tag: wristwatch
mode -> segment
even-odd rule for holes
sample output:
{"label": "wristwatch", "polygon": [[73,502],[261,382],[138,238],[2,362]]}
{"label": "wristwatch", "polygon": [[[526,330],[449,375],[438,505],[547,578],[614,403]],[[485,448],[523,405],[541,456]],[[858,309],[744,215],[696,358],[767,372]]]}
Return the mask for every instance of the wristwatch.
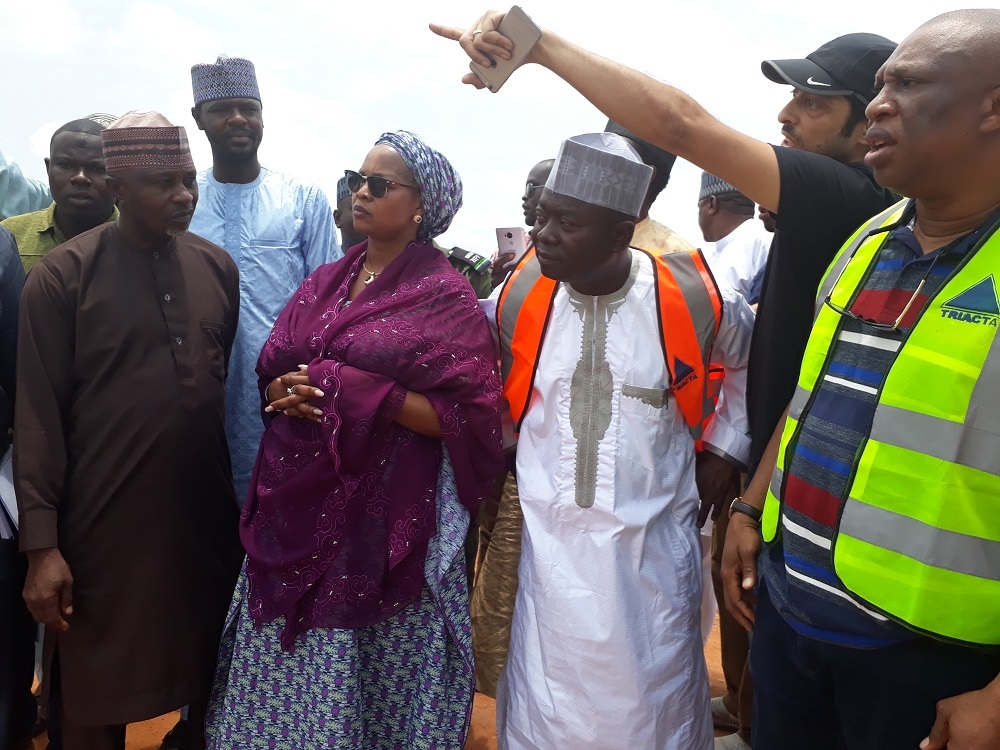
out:
{"label": "wristwatch", "polygon": [[731,503],[729,511],[730,519],[734,513],[741,513],[749,517],[754,521],[759,523],[762,516],[762,510],[743,501],[741,497],[737,497]]}

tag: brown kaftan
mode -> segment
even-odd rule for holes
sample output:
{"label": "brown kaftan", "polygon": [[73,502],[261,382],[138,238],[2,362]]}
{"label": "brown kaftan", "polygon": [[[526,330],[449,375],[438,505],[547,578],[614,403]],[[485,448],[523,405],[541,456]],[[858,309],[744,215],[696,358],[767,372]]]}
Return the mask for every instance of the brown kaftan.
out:
{"label": "brown kaftan", "polygon": [[242,557],[237,531],[238,515],[224,430],[224,379],[240,309],[237,267],[222,249],[194,235],[184,234],[158,253],[136,249],[112,223],[84,233],[49,253],[31,272],[22,297],[19,335],[15,459],[23,551],[58,546],[74,577],[71,628],[58,636],[64,706],[71,721],[98,726],[143,720],[207,697],[215,665],[217,644]]}

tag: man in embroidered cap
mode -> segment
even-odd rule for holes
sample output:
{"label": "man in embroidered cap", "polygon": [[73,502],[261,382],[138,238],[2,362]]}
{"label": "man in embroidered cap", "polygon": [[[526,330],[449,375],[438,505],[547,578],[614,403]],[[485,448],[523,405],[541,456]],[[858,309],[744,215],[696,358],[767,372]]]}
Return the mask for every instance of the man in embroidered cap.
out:
{"label": "man in embroidered cap", "polygon": [[703,172],[697,203],[699,228],[706,243],[713,243],[706,253],[706,257],[715,275],[724,280],[752,304],[758,300],[752,298],[752,289],[754,282],[766,266],[772,235],[761,223],[755,220],[756,206],[752,201],[727,182],[707,172]]}
{"label": "man in embroidered cap", "polygon": [[[763,274],[772,237],[761,224],[754,219],[755,204],[725,181],[707,172],[703,172],[697,205],[699,225],[707,245],[705,257],[714,275],[737,291],[751,304],[757,304],[752,296],[754,284]],[[722,662],[727,692],[723,699],[713,699],[713,721],[738,731],[736,739],[727,740],[731,745],[737,739],[749,743],[752,703],[752,685],[746,658],[749,645],[747,633],[725,608],[721,576],[721,561],[728,521],[728,513],[721,513],[715,518],[711,531],[711,589],[706,581],[705,593],[718,603]],[[746,466],[732,464],[707,451],[699,453],[698,476],[702,496],[724,493],[727,506],[739,495]],[[736,717],[738,722],[733,723],[729,717]]]}
{"label": "man in embroidered cap", "polygon": [[[629,246],[654,171],[620,135],[599,132],[565,140],[535,210],[534,249],[517,265],[496,300],[504,391],[518,438],[516,462],[523,521],[523,542],[509,652],[497,691],[498,730],[505,748],[623,747],[705,749],[713,740],[699,620],[702,594],[694,447],[712,405],[707,386],[709,360],[738,369],[746,364],[753,313],[740,296],[724,285],[716,285],[699,251],[654,254]],[[746,439],[731,440],[724,403],[702,438],[728,454]]]}
{"label": "man in embroidered cap", "polygon": [[[219,635],[242,555],[224,426],[224,383],[239,312],[238,272],[231,258],[221,249],[187,231],[198,197],[196,173],[184,131],[156,113],[128,113],[101,134],[109,185],[121,211],[118,220],[77,236],[42,257],[30,275],[21,302],[15,426],[15,477],[20,516],[20,545],[30,560],[24,599],[35,619],[58,631],[52,674],[61,696],[65,750],[123,749],[126,723],[152,718],[190,702],[193,715],[203,715],[214,668]],[[192,746],[204,746],[199,730]]]}
{"label": "man in embroidered cap", "polygon": [[343,256],[335,236],[332,210],[322,189],[262,166],[257,155],[263,132],[262,102],[252,61],[220,56],[215,63],[193,65],[191,70],[194,98],[193,117],[200,130],[204,131],[213,151],[213,166],[198,175],[201,198],[189,230],[221,246],[233,257],[239,267],[242,311],[227,388],[226,419],[238,503],[244,502],[263,427],[255,370],[258,355],[281,309],[308,274],[319,266]]}

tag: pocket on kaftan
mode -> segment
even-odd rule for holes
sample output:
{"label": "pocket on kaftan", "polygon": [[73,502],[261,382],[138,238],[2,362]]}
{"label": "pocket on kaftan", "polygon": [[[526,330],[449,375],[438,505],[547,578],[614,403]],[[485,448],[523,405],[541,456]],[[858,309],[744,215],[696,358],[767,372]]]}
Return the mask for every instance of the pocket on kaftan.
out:
{"label": "pocket on kaftan", "polygon": [[624,384],[617,395],[618,405],[618,456],[653,472],[662,458],[660,454],[664,440],[669,440],[668,427],[673,423],[673,413],[676,408],[675,401],[666,389]]}

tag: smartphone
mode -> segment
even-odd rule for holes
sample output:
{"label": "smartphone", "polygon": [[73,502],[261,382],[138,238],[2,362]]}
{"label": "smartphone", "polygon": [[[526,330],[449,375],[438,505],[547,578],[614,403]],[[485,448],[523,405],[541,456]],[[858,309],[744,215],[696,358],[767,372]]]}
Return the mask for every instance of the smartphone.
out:
{"label": "smartphone", "polygon": [[508,254],[513,254],[513,259],[505,262],[504,267],[506,269],[516,264],[524,254],[529,245],[528,236],[524,227],[517,227],[496,228],[497,246],[497,253],[494,257],[494,261]]}
{"label": "smartphone", "polygon": [[520,7],[515,5],[506,13],[497,30],[514,43],[511,60],[507,61],[499,59],[495,60],[495,67],[485,67],[474,62],[470,62],[470,68],[492,93],[496,93],[531,51],[542,35],[541,30]]}

